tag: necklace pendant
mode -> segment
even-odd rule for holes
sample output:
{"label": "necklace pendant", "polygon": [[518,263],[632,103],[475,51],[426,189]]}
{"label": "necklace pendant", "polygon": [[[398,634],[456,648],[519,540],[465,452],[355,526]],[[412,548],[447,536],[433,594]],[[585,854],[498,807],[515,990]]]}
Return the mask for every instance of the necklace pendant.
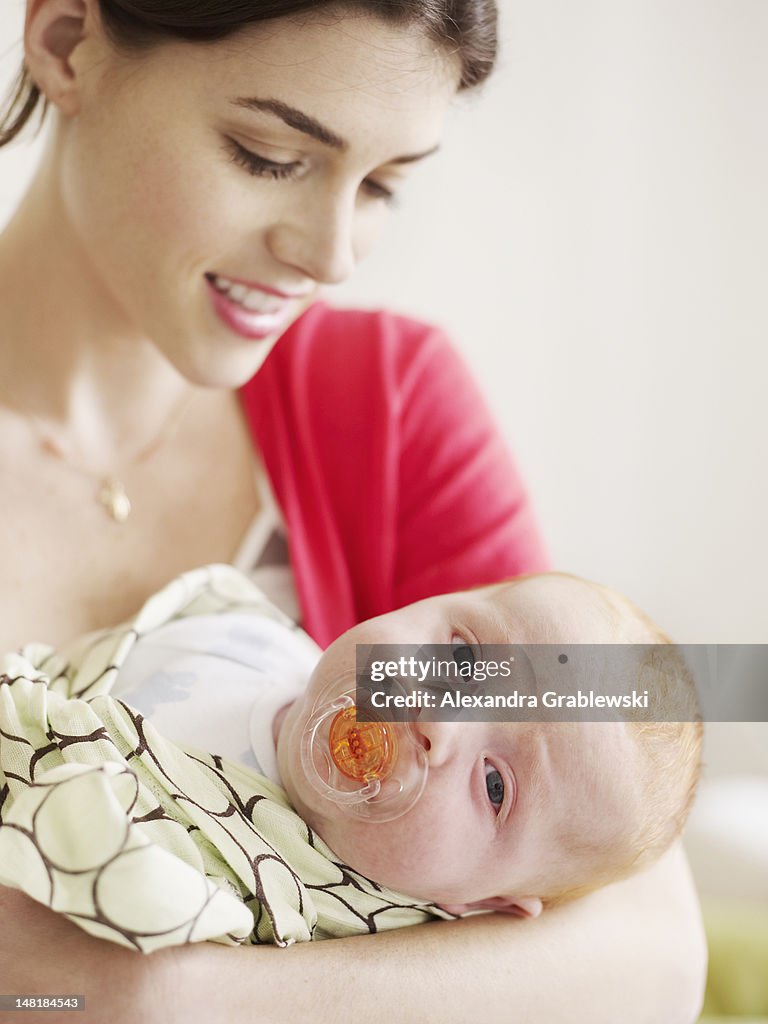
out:
{"label": "necklace pendant", "polygon": [[119,524],[126,521],[131,511],[131,502],[121,481],[113,477],[107,477],[101,483],[98,499],[112,519]]}

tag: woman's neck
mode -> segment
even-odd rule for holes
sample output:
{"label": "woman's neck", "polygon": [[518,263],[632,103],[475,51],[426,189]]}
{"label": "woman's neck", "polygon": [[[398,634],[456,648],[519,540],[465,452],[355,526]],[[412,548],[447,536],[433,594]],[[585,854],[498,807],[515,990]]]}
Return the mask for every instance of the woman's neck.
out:
{"label": "woman's neck", "polygon": [[191,387],[150,342],[125,316],[113,297],[107,294],[66,217],[54,177],[46,171],[51,161],[44,159],[34,181],[0,239],[0,403],[21,415],[34,417],[61,437],[68,448],[86,460],[102,461],[135,448],[158,432]]}

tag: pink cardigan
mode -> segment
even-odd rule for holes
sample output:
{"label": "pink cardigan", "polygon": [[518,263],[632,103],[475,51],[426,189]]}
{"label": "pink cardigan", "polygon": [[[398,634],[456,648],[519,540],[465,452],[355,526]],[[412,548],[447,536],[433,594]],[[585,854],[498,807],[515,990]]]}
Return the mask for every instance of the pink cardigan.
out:
{"label": "pink cardigan", "polygon": [[306,629],[323,647],[356,622],[428,596],[547,568],[547,560],[522,483],[468,371],[438,329],[382,312],[338,311],[319,303],[310,308],[280,340],[257,375],[241,391],[244,408],[287,526],[290,553]]}

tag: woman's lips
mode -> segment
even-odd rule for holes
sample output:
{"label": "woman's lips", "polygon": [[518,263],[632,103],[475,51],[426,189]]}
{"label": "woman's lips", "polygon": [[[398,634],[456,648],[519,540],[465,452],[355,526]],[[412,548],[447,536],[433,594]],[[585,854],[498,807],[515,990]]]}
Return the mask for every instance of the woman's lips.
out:
{"label": "woman's lips", "polygon": [[[274,290],[246,285],[233,280],[206,275],[206,282],[214,311],[223,324],[241,337],[257,340],[273,336],[282,332],[294,316],[305,296],[287,296]],[[222,288],[222,281],[228,285],[227,291]],[[248,308],[245,303],[251,304],[256,308]]]}
{"label": "woman's lips", "polygon": [[221,290],[225,290],[232,285],[240,285],[250,290],[254,290],[270,296],[286,299],[301,299],[307,297],[314,288],[306,287],[300,290],[293,289],[285,290],[269,285],[229,276],[212,273],[206,273],[206,278],[215,284],[219,285]]}

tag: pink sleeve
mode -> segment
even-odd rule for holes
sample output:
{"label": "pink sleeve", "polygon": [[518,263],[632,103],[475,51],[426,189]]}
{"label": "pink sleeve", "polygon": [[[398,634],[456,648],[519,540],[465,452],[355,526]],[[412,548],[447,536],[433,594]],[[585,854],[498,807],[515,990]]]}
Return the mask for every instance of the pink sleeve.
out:
{"label": "pink sleeve", "polygon": [[393,585],[396,606],[433,594],[455,590],[549,568],[548,559],[520,476],[477,387],[459,355],[438,331],[432,331],[418,347],[401,352],[399,396],[400,459],[396,557]]}
{"label": "pink sleeve", "polygon": [[287,525],[291,558],[307,631],[323,646],[355,623],[432,594],[473,586],[548,567],[526,494],[509,455],[466,368],[439,331],[412,320],[385,313],[334,310],[317,303],[282,338],[256,377],[242,390],[245,410]]}

